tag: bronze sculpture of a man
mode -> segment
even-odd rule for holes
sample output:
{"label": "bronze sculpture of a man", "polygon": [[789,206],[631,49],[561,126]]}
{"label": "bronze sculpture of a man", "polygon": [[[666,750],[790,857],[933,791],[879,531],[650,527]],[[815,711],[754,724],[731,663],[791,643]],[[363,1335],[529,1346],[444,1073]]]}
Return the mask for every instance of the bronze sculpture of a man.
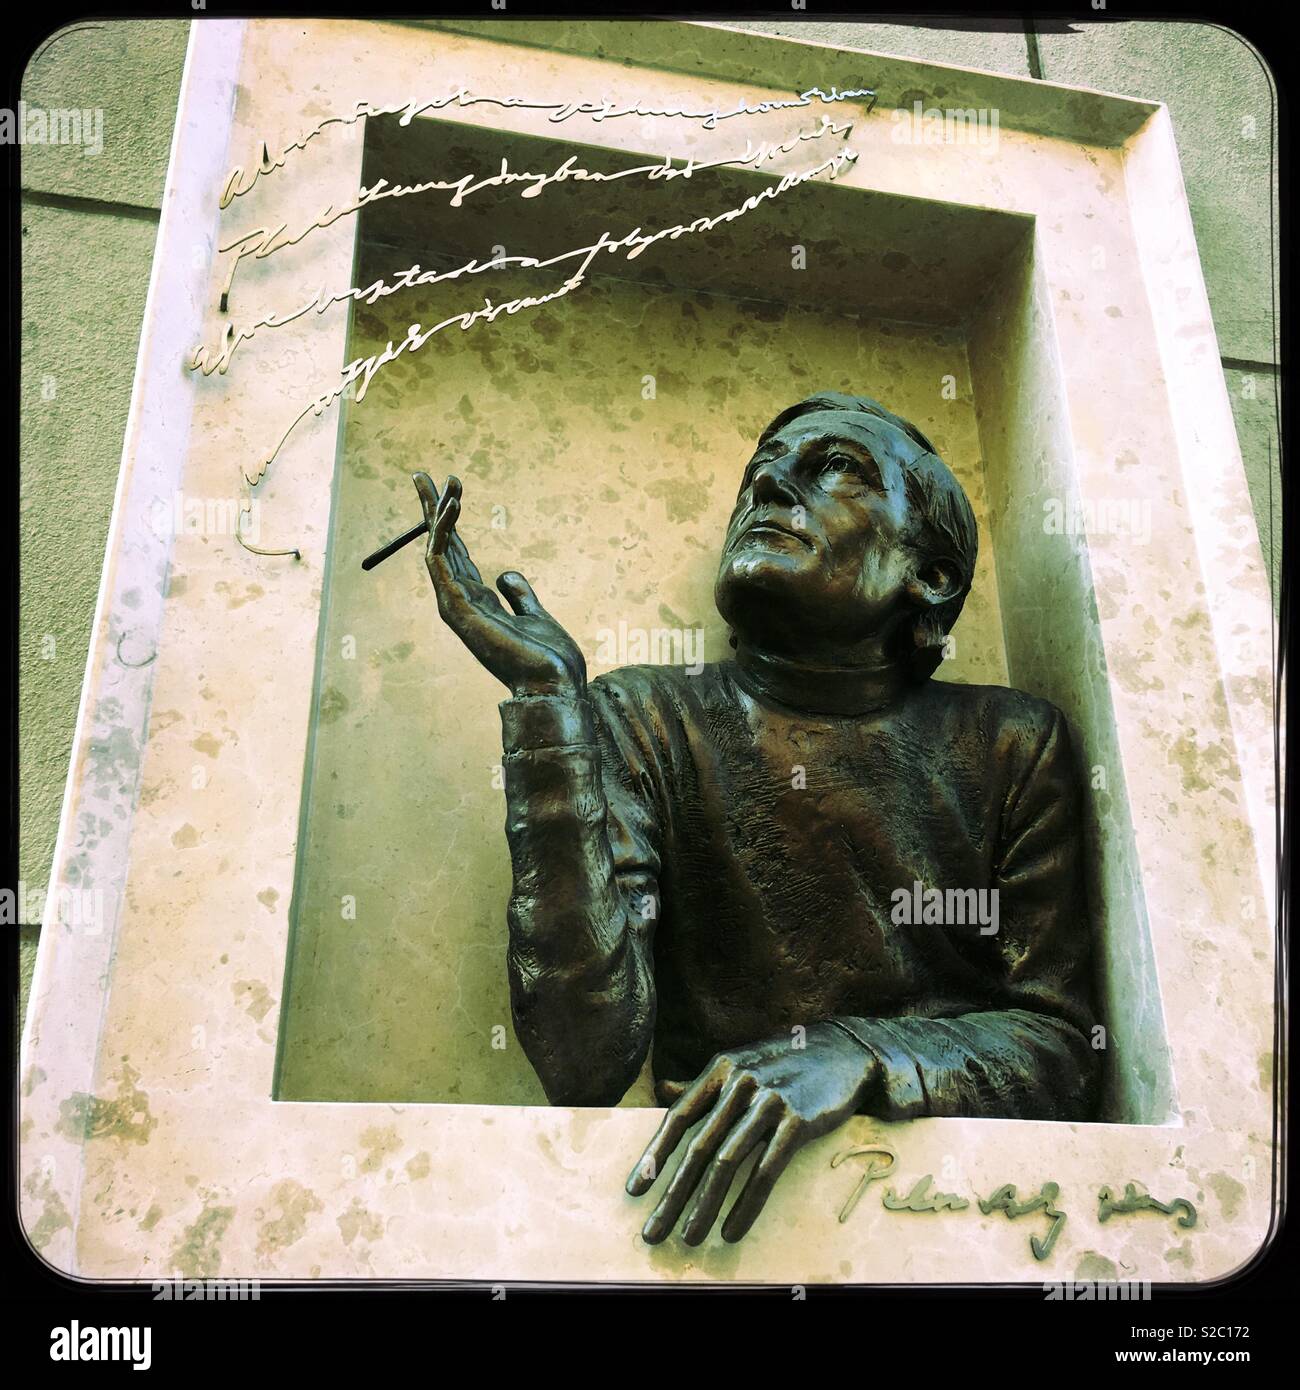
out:
{"label": "bronze sculpture of a man", "polygon": [[[517,572],[498,578],[508,610],[481,579],[456,531],[462,487],[451,477],[441,499],[427,474],[415,475],[430,532],[426,558],[442,618],[511,694],[501,705],[508,839],[513,868],[508,960],[515,1030],[552,1104],[616,1105],[649,1055],[665,1120],[627,1184],[633,1196],[647,1191],[689,1129],[698,1126],[643,1234],[653,1244],[677,1225],[689,1244],[708,1235],[743,1160],[760,1153],[721,1230],[732,1241],[747,1232],[795,1151],[858,1112],[880,1117],[969,1116],[1080,1120],[1094,1117],[1096,1082],[1087,921],[1081,873],[1081,793],[1064,716],[1048,702],[1011,689],[943,683],[932,678],[973,578],[978,533],[962,488],[918,429],[869,399],[824,391],[781,412],[764,431],[743,478],[723,547],[714,598],[733,635],[734,659],[687,669],[633,666],[587,681],[582,653]],[[971,897],[993,894],[994,912],[953,915],[911,906]]]}

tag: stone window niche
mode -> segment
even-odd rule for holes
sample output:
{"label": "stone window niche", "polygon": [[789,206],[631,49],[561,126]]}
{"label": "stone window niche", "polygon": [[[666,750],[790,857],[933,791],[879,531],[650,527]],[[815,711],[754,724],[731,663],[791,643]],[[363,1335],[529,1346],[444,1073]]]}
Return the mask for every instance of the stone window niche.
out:
{"label": "stone window niche", "polygon": [[[1243,1268],[1275,1225],[1276,831],[1273,610],[1167,110],[1145,99],[694,24],[215,19],[192,26],[107,552],[50,887],[104,890],[102,931],[78,934],[46,913],[23,1040],[19,1161],[24,1231],[50,1267],[86,1279],[204,1278],[918,1284],[1062,1280],[1107,1260],[1134,1280],[1207,1282]],[[918,421],[970,490],[981,530],[981,567],[943,679],[1016,685],[1062,706],[1077,736],[1097,872],[1079,909],[1094,918],[1108,1088],[1102,1123],[857,1117],[801,1150],[745,1241],[647,1247],[624,1180],[658,1123],[643,1077],[618,1108],[548,1107],[511,1030],[504,961],[507,892],[496,685],[441,626],[417,545],[363,575],[359,560],[419,516],[410,472],[459,473],[465,484],[464,534],[486,576],[517,566],[582,645],[593,673],[640,658],[636,634],[702,632],[704,660],[726,654],[710,591],[723,524],[754,437],[776,409],[822,386],[873,394]],[[317,219],[370,185],[497,169],[598,168],[739,154],[747,138],[787,140],[817,123],[800,109],[707,132],[674,120],[550,123],[544,110],[481,104],[397,124],[334,117],[466,89],[548,103],[623,93],[661,109],[716,110],[805,91],[817,81],[879,92],[850,113],[858,159],[833,183],[798,187],[724,227],[593,264],[586,284],[541,308],[440,335],[381,370],[362,401],[311,412],[348,362],[453,313],[561,287],[569,270],[512,267],[286,321],[243,342],[228,374],[184,371],[197,343],[378,277],[494,256],[537,256],[724,212],[776,175],[810,165],[808,142],[764,170],[477,192],[454,212],[434,193],[373,202],[359,218]],[[1057,1183],[1068,1220],[1046,1261],[1000,1211],[906,1217],[867,1199],[839,1220],[857,1178],[834,1160],[848,1147],[887,1144],[903,1183],[930,1172],[967,1197]],[[262,550],[155,525],[176,498],[230,499],[297,418],[257,489]],[[917,99],[1001,114],[995,145],[931,144],[894,138]],[[1097,1192],[1132,1182],[1197,1204],[1195,1231],[1145,1215],[1098,1222]],[[231,271],[230,244],[282,225],[312,234]],[[258,163],[330,120],[225,209],[218,204],[231,169]],[[1107,498],[1151,508],[1149,544],[1096,520]],[[98,1114],[131,1116],[128,1126],[71,1123]]]}
{"label": "stone window niche", "polygon": [[[980,523],[980,568],[940,679],[1015,686],[1057,702],[1071,721],[1088,791],[1089,887],[1105,1045],[1105,1120],[1159,1125],[1175,1112],[1169,1053],[1077,489],[1056,332],[1032,216],[821,182],[799,186],[712,233],[659,242],[635,260],[602,252],[579,289],[540,308],[440,335],[382,369],[362,402],[348,402],[340,425],[275,1087],[278,1100],[545,1105],[545,1097],[512,1032],[505,967],[505,909],[509,887],[496,704],[504,693],[440,624],[418,544],[366,574],[359,560],[419,517],[410,473],[459,474],[466,489],[461,531],[486,578],[519,567],[583,648],[591,674],[645,658],[636,642],[657,642],[675,660],[726,656],[726,632],[710,598],[719,543],[752,442],[775,411],[820,387],[872,395],[919,423],[966,486]],[[639,226],[646,232],[734,208],[772,177],[711,169],[687,179],[564,183],[525,199],[517,186],[474,193],[455,211],[441,192],[375,202],[358,219],[353,283],[365,287],[418,263],[425,271],[528,254],[542,260]],[[498,169],[544,171],[564,164],[610,172],[654,162],[656,157],[427,119],[367,122],[362,183],[406,184]],[[369,356],[407,333],[482,304],[555,291],[579,261],[526,269],[505,261],[497,268],[353,307],[345,360]],[[623,1104],[653,1105],[646,1072]]]}

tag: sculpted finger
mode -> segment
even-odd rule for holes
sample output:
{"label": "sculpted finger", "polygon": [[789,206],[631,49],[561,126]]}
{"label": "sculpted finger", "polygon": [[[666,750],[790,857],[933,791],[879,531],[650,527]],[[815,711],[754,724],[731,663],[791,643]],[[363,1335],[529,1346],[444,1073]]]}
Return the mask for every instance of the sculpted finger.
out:
{"label": "sculpted finger", "polygon": [[430,531],[429,551],[431,555],[446,554],[449,539],[454,532],[455,523],[460,513],[460,499],[448,488],[436,512]]}
{"label": "sculpted finger", "polygon": [[766,1139],[778,1125],[782,1110],[782,1102],[778,1096],[770,1093],[765,1099],[753,1105],[729,1134],[719,1149],[700,1184],[696,1201],[682,1227],[682,1238],[687,1244],[696,1245],[703,1241],[714,1224],[738,1169],[755,1147]]}
{"label": "sculpted finger", "polygon": [[437,488],[429,474],[422,471],[418,471],[411,476],[421,503],[424,519],[431,529],[440,500]]}
{"label": "sculpted finger", "polygon": [[658,1130],[627,1180],[626,1189],[631,1196],[640,1196],[653,1185],[667,1160],[683,1136],[695,1122],[711,1105],[724,1084],[725,1076],[717,1067],[711,1067],[683,1091],[667,1112]]}
{"label": "sculpted finger", "polygon": [[497,588],[507,600],[515,613],[533,616],[549,616],[526,578],[516,571],[506,571],[497,578]]}
{"label": "sculpted finger", "polygon": [[431,476],[425,470],[418,470],[412,474],[412,480],[422,504],[426,519],[431,519],[436,509],[440,499],[438,489]]}
{"label": "sculpted finger", "polygon": [[659,1204],[643,1228],[643,1239],[649,1244],[659,1243],[671,1232],[706,1169],[738,1118],[746,1112],[752,1095],[752,1088],[733,1081],[723,1091],[716,1105],[709,1113],[688,1145]]}
{"label": "sculpted finger", "polygon": [[[470,556],[463,540],[453,527],[445,548],[449,573],[459,579],[481,582],[481,576]],[[436,485],[428,473],[422,471],[411,475],[421,502],[425,522],[430,532],[430,540],[426,552],[426,560],[432,557],[432,535],[441,500]],[[451,483],[455,483],[454,495],[459,499],[462,488],[458,479],[450,478],[447,492],[452,492]]]}
{"label": "sculpted finger", "polygon": [[787,1119],[779,1125],[752,1171],[740,1195],[723,1223],[722,1231],[723,1239],[731,1243],[740,1240],[750,1229],[759,1215],[775,1184],[801,1145],[798,1122]]}

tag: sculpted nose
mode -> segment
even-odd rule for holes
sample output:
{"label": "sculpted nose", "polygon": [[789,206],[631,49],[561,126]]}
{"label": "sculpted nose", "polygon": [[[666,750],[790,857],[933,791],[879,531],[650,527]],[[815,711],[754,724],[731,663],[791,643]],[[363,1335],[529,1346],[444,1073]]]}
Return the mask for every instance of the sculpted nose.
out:
{"label": "sculpted nose", "polygon": [[795,505],[798,498],[785,467],[779,460],[762,464],[754,474],[752,485],[752,495],[755,503]]}

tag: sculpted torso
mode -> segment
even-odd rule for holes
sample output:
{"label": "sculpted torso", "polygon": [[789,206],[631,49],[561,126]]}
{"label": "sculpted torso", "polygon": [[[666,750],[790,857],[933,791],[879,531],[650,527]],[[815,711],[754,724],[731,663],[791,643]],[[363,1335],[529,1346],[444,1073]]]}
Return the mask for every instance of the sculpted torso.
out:
{"label": "sculpted torso", "polygon": [[517,572],[484,585],[457,530],[462,488],[450,478],[441,499],[427,474],[415,478],[430,529],[427,562],[442,618],[510,693],[501,708],[512,886],[508,964],[516,1031],[553,1104],[616,1105],[649,1056],[666,1120],[627,1182],[634,1196],[649,1190],[688,1131],[697,1127],[643,1232],[654,1243],[678,1226],[688,1243],[702,1240],[720,1214],[737,1167],[756,1148],[759,1157],[721,1227],[727,1240],[743,1236],[796,1149],[861,1111],[894,1120],[929,1115],[1091,1119],[1095,1089],[1087,920],[1082,889],[1080,793],[1065,719],[1049,703],[1010,689],[948,685],[931,676],[974,574],[976,526],[962,489],[919,431],[867,399],[824,392],[783,412],[764,433],[745,472],[724,543],[714,597],[733,634],[735,659],[696,670],[630,666],[587,684],[583,655]]}

